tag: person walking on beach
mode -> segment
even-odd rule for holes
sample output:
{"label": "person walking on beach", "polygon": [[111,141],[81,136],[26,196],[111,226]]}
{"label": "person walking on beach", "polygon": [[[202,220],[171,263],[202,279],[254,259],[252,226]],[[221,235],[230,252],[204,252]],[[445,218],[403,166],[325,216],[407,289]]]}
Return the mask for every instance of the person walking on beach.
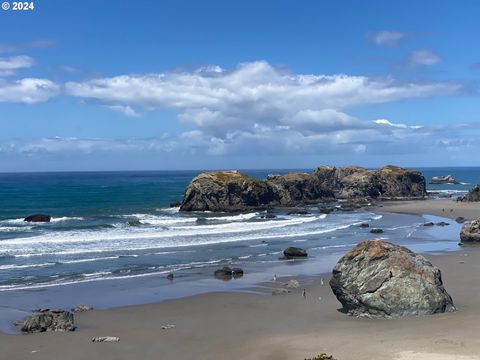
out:
{"label": "person walking on beach", "polygon": [[302,292],[303,299],[304,297],[306,300],[306,289],[304,288]]}
{"label": "person walking on beach", "polygon": [[273,280],[274,282],[277,281],[277,277],[275,272],[273,275]]}

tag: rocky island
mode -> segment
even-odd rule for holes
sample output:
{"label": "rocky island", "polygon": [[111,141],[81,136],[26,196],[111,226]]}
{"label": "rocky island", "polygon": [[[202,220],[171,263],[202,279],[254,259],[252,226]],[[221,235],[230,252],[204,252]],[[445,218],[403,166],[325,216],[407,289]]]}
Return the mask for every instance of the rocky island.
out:
{"label": "rocky island", "polygon": [[323,203],[338,200],[359,200],[370,199],[385,200],[408,199],[423,199],[426,195],[426,180],[420,172],[389,165],[377,170],[370,170],[359,167],[341,167],[321,166],[312,173],[291,173],[283,175],[269,175],[266,180],[261,180],[252,178],[235,170],[231,171],[205,172],[199,175],[192,180],[185,191],[184,198],[180,206],[180,211],[198,211],[231,212],[278,207],[291,207],[309,204]]}
{"label": "rocky island", "polygon": [[435,176],[430,180],[430,184],[459,184],[459,183],[452,175],[448,175],[446,176]]}

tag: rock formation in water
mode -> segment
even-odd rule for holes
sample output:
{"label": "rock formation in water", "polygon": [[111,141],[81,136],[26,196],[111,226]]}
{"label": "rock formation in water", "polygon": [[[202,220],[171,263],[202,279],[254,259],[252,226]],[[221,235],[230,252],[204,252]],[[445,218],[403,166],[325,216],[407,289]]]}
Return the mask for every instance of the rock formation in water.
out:
{"label": "rock formation in water", "polygon": [[459,183],[452,175],[448,175],[446,176],[435,176],[430,180],[430,184],[459,184]]}
{"label": "rock formation in water", "polygon": [[301,248],[295,247],[289,247],[283,251],[284,256],[286,259],[303,258],[307,257],[308,255],[307,251]]}
{"label": "rock formation in water", "polygon": [[363,200],[367,198],[376,199],[417,199],[426,196],[425,179],[420,172],[405,169],[393,166],[387,166],[381,169],[374,171],[358,167],[348,167],[340,168],[323,166],[316,169],[312,174],[300,173],[292,173],[284,175],[269,175],[266,181],[251,178],[237,171],[208,172],[200,174],[191,181],[186,190],[180,209],[182,211],[222,211],[229,212],[262,209],[279,206],[290,207],[316,203],[329,202],[336,199],[346,199],[352,201]]}
{"label": "rock formation in water", "polygon": [[390,165],[377,170],[369,170],[359,167],[337,167],[323,166],[316,169],[314,175],[318,178],[322,185],[333,191],[338,199],[370,198],[374,199],[423,198],[426,194],[426,190],[425,179],[421,173],[417,171],[409,170]]}
{"label": "rock formation in water", "polygon": [[28,216],[23,220],[26,222],[50,222],[51,220],[51,216],[49,215],[39,214],[35,214],[33,215]]}
{"label": "rock formation in water", "polygon": [[440,270],[434,266],[422,256],[414,253],[406,248],[380,240],[368,240],[360,243],[340,259],[334,268],[330,285],[337,299],[342,303],[344,311],[351,315],[370,317],[397,317],[432,314],[446,312],[455,310],[452,299],[443,286]]}

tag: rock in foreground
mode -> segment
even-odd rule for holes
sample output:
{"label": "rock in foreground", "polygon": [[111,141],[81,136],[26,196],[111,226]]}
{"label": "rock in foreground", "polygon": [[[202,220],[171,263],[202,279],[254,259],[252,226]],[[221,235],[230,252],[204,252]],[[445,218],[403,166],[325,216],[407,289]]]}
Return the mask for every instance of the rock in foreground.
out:
{"label": "rock in foreground", "polygon": [[26,222],[49,222],[51,221],[51,217],[50,215],[40,214],[35,214],[33,215],[28,216],[23,220]]}
{"label": "rock in foreground", "polygon": [[352,250],[342,257],[333,269],[333,276],[330,283],[333,292],[343,306],[343,310],[351,315],[370,317],[397,317],[432,314],[446,312],[455,310],[452,299],[443,286],[440,270],[434,266],[422,256],[414,253],[408,249],[394,244],[379,240],[368,240],[360,243]]}
{"label": "rock in foreground", "polygon": [[460,234],[460,238],[462,242],[469,242],[467,243],[476,242],[480,242],[480,218],[478,219],[473,221],[469,223],[464,224],[461,230]]}
{"label": "rock in foreground", "polygon": [[67,311],[61,310],[52,310],[46,309],[44,310],[36,311],[31,315],[26,318],[21,329],[22,332],[29,333],[34,333],[50,331],[73,331],[77,328],[74,324],[74,317],[72,313]]}

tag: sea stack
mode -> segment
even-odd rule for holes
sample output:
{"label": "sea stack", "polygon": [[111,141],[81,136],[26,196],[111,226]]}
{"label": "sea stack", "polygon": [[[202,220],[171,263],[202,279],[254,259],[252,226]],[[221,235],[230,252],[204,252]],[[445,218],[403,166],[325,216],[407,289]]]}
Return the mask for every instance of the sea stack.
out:
{"label": "sea stack", "polygon": [[278,207],[292,207],[330,202],[337,199],[350,200],[349,204],[358,202],[367,203],[365,199],[377,199],[381,200],[398,199],[423,199],[426,195],[426,184],[425,179],[420,172],[389,165],[377,170],[370,170],[358,167],[331,167],[325,166],[317,168],[312,174],[302,173],[291,173],[284,175],[269,175],[266,180],[258,180],[236,171],[226,171],[202,173],[193,179],[185,190],[185,195],[180,207],[180,211],[200,211],[231,212]]}

